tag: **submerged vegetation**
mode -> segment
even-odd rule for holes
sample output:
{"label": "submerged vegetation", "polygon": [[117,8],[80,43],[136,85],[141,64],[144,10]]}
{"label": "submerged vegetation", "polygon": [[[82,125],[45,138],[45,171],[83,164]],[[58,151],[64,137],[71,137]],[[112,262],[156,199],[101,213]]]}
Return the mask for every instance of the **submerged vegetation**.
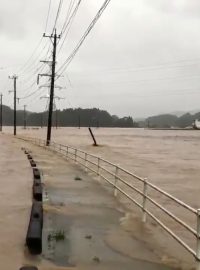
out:
{"label": "submerged vegetation", "polygon": [[65,232],[62,230],[57,230],[59,231],[54,231],[47,235],[49,236],[47,238],[49,242],[53,240],[57,241],[56,242],[60,241],[65,240]]}

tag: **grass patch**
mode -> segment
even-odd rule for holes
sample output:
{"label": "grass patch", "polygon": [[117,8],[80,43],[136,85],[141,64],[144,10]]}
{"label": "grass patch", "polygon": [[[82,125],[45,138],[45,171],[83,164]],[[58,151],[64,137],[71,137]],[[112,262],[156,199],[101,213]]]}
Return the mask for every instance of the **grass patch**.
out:
{"label": "grass patch", "polygon": [[65,232],[63,230],[59,230],[57,231],[53,231],[53,232],[49,234],[47,240],[48,238],[48,242],[53,241],[51,240],[55,240],[56,242],[65,240]]}

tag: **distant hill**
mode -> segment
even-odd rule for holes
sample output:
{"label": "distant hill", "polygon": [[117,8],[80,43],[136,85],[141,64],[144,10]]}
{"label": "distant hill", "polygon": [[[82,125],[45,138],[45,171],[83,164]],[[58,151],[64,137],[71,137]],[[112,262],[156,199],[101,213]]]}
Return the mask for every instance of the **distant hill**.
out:
{"label": "distant hill", "polygon": [[148,118],[144,121],[140,123],[140,126],[148,127],[153,128],[172,128],[170,127],[179,128],[185,128],[191,126],[194,122],[195,119],[200,119],[200,112],[194,114],[186,113],[184,114],[179,117],[175,115],[169,114],[165,114],[154,116]]}
{"label": "distant hill", "polygon": [[[121,118],[115,115],[111,115],[106,111],[95,108],[89,109],[84,109],[79,108],[75,109],[69,109],[59,110],[53,113],[53,125],[55,126],[57,121],[58,126],[79,126],[80,121],[80,126],[89,127],[89,126],[100,127],[134,127],[138,125],[136,124],[130,116]],[[27,112],[27,126],[46,126],[47,124],[48,115],[47,112],[38,113],[34,112]],[[8,126],[13,125],[13,110],[7,106],[3,106],[3,124]],[[23,111],[17,111],[17,125],[22,126],[24,122],[24,116]]]}
{"label": "distant hill", "polygon": [[[78,127],[80,121],[80,126],[85,127],[125,127],[129,128],[138,127],[163,128],[185,128],[191,126],[194,122],[195,119],[200,119],[200,112],[192,114],[190,113],[186,113],[180,116],[175,115],[171,114],[164,114],[152,116],[145,119],[137,119],[137,121],[133,121],[133,118],[129,116],[120,118],[116,115],[110,115],[107,111],[98,109],[97,108],[87,109],[75,108],[77,109],[68,108],[70,109],[59,110],[53,113],[53,126],[56,126],[56,121],[59,126],[65,126]],[[47,112],[38,113],[34,112],[27,112],[27,126],[46,126],[47,124],[48,115]],[[13,124],[13,110],[7,106],[3,106],[3,125],[12,126]],[[17,126],[23,126],[24,122],[24,115],[22,110],[17,110]]]}

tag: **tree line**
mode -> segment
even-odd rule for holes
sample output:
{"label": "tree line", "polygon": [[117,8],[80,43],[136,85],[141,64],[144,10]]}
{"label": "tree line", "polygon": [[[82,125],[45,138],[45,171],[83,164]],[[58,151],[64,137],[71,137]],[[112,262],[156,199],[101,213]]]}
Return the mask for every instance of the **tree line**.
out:
{"label": "tree line", "polygon": [[[81,126],[84,127],[124,127],[128,128],[137,127],[137,123],[134,122],[132,117],[129,116],[120,118],[119,116],[109,114],[107,111],[95,108],[89,109],[75,108],[77,109],[68,108],[70,109],[58,110],[53,112],[53,126],[68,127],[66,126],[75,127]],[[35,113],[37,112],[32,112],[26,111],[26,126],[46,126],[48,118],[48,111],[43,112]],[[7,106],[3,106],[3,125],[9,126],[13,125],[13,110]],[[21,127],[24,123],[24,110],[17,110],[17,125]]]}

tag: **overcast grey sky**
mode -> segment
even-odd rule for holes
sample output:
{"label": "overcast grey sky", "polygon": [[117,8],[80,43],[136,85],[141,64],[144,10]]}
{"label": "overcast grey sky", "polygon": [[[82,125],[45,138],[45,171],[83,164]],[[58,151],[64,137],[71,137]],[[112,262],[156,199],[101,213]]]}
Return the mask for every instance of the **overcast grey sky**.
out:
{"label": "overcast grey sky", "polygon": [[[107,110],[112,114],[116,114],[121,116],[130,115],[134,117],[142,117],[166,112],[200,110],[200,0],[111,0],[106,10],[89,35],[62,77],[56,83],[66,88],[62,90],[56,90],[56,95],[66,98],[57,102],[57,107],[62,109],[69,107],[96,107]],[[4,102],[12,107],[13,95],[7,92],[13,89],[13,82],[6,78],[14,73],[20,76],[17,83],[19,98],[38,90],[35,94],[26,99],[20,101],[17,108],[22,108],[25,103],[29,110],[41,111],[45,109],[47,99],[40,99],[40,96],[46,96],[47,88],[37,90],[36,80],[37,68],[42,64],[38,61],[44,59],[51,41],[44,37],[35,54],[25,66],[25,64],[38,43],[45,29],[49,0],[24,0],[6,1],[0,0],[0,42],[1,46],[0,57],[0,79],[1,85],[0,90],[4,96]],[[57,67],[59,67],[70,54],[100,7],[105,0],[82,0],[80,6],[61,51],[58,55]],[[52,0],[51,10],[46,33],[51,33],[53,27],[58,6],[60,0]],[[70,0],[63,0],[63,4],[57,25],[57,33],[61,30],[66,17]],[[39,83],[45,84],[45,78]],[[48,68],[44,68],[45,73]]]}

